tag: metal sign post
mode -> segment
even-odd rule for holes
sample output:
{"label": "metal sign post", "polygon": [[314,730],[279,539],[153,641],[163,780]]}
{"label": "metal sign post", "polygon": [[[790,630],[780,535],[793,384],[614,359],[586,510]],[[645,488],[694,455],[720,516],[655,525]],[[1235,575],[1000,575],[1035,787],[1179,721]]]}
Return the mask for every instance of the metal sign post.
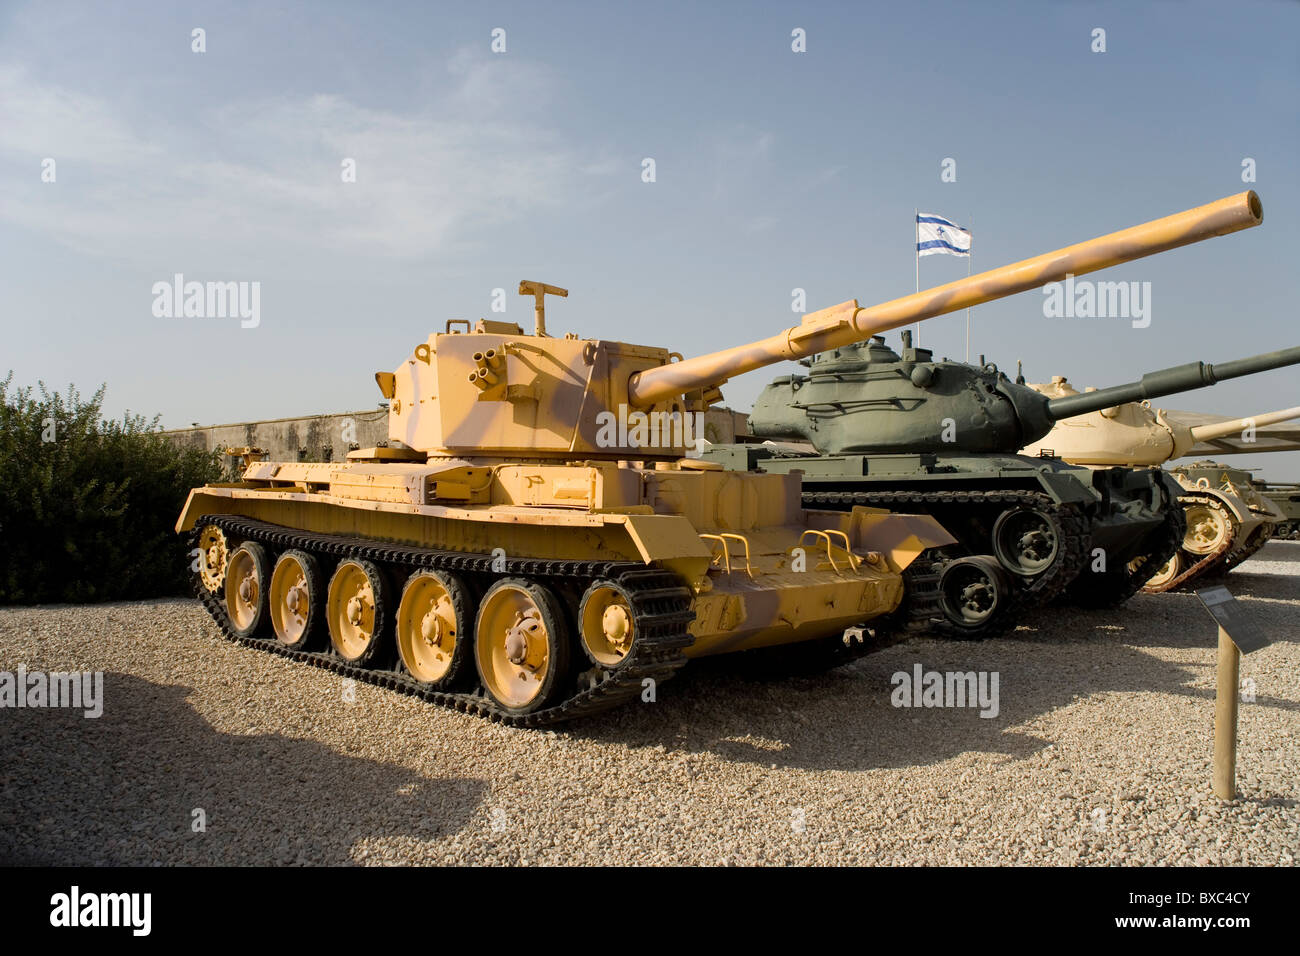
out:
{"label": "metal sign post", "polygon": [[1217,586],[1196,590],[1197,596],[1218,625],[1218,649],[1213,761],[1213,791],[1221,800],[1235,799],[1235,766],[1236,762],[1240,656],[1262,648],[1271,642],[1247,615],[1226,587]]}

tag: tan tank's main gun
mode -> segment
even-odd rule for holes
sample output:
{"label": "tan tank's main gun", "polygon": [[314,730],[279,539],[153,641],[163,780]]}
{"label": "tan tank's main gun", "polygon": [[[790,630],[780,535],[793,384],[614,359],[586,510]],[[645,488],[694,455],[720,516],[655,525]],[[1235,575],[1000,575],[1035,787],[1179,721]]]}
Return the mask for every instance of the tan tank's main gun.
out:
{"label": "tan tank's main gun", "polygon": [[1300,406],[1297,406],[1260,415],[1240,418],[1218,423],[1210,423],[1191,426],[1189,430],[1193,445],[1200,442],[1218,439],[1243,432],[1249,429],[1260,428],[1275,424],[1300,418]]}
{"label": "tan tank's main gun", "polygon": [[730,377],[782,361],[798,359],[856,342],[891,329],[994,300],[1199,241],[1256,226],[1262,222],[1262,205],[1255,191],[1247,191],[1224,199],[872,307],[860,307],[855,299],[807,315],[801,324],[759,341],[640,372],[629,381],[629,403],[643,408],[693,390],[721,385]]}
{"label": "tan tank's main gun", "polygon": [[565,289],[531,281],[521,282],[519,292],[535,299],[536,330],[531,336],[513,322],[481,319],[470,334],[453,331],[455,321],[417,346],[399,369],[376,376],[384,396],[390,400],[389,448],[474,459],[514,456],[619,460],[676,460],[700,437],[702,412],[721,396],[717,386],[736,374],[863,340],[878,332],[1222,234],[1254,226],[1262,220],[1262,207],[1255,193],[1249,192],[867,309],[851,301],[808,315],[800,325],[761,341],[682,361],[666,348],[628,344],[600,338],[550,337],[545,333],[544,296],[568,296]]}

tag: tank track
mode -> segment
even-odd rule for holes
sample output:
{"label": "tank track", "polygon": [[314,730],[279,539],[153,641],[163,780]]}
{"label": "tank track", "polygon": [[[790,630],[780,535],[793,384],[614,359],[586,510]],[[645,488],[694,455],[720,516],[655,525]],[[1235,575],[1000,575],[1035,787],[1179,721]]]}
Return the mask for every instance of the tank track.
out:
{"label": "tank track", "polygon": [[[1203,576],[1213,575],[1217,567],[1233,549],[1235,536],[1230,536],[1219,548],[1192,563],[1166,585],[1160,588],[1142,587],[1143,593],[1160,593],[1176,590]],[[1231,523],[1232,517],[1225,506],[1214,495],[1186,492],[1179,496],[1178,501],[1183,511],[1194,499],[1213,508],[1224,516]],[[1185,555],[1190,554],[1180,547],[1177,551]]]}
{"label": "tank track", "polygon": [[1273,538],[1275,527],[1272,523],[1265,523],[1253,531],[1247,542],[1240,548],[1230,553],[1215,574],[1226,574],[1247,560],[1263,548]]}
{"label": "tank track", "polygon": [[[1023,607],[1034,607],[1051,601],[1081,572],[1086,563],[1089,522],[1078,505],[1058,504],[1042,492],[1011,489],[995,491],[961,490],[927,492],[907,491],[892,492],[876,491],[819,492],[804,489],[803,506],[814,508],[835,507],[840,510],[857,505],[882,508],[905,513],[931,513],[934,508],[998,506],[1000,510],[1010,506],[1029,505],[1049,513],[1059,522],[1065,533],[1059,558],[1048,570],[1032,579],[1028,585],[1014,590],[1003,610],[996,618],[1003,629],[1011,624],[1013,613]],[[969,636],[976,637],[992,636],[1000,630],[989,625],[987,632]],[[946,633],[952,629],[939,628]]]}
{"label": "tank track", "polygon": [[1103,609],[1118,607],[1144,588],[1149,580],[1177,553],[1186,534],[1186,517],[1180,502],[1174,502],[1157,532],[1153,536],[1151,545],[1142,556],[1144,562],[1135,572],[1126,567],[1104,574],[1080,573],[1067,589],[1065,597],[1068,602],[1084,608]]}
{"label": "tank track", "polygon": [[[503,709],[482,690],[461,693],[431,689],[400,669],[374,669],[353,665],[330,652],[292,650],[273,637],[240,638],[234,632],[219,594],[209,592],[194,575],[195,592],[227,640],[319,667],[346,677],[415,696],[428,702],[512,726],[532,728],[552,725],[598,713],[640,697],[645,679],[652,679],[656,685],[672,677],[687,661],[682,651],[694,641],[687,629],[694,618],[690,591],[670,572],[633,562],[532,559],[506,559],[506,574],[584,586],[598,578],[612,579],[630,591],[639,636],[629,657],[613,669],[595,668],[580,675],[580,684],[573,694],[555,705],[524,715]],[[203,526],[218,525],[232,540],[254,540],[277,552],[295,548],[317,555],[368,559],[381,565],[410,571],[427,568],[474,574],[493,573],[491,556],[428,549],[335,535],[310,533],[236,516],[205,516],[197,522],[189,543],[193,549]]]}
{"label": "tank track", "polygon": [[929,549],[904,570],[904,598],[900,608],[884,619],[885,625],[891,626],[900,637],[922,633],[930,629],[932,620],[941,614],[939,583],[945,560],[934,553],[934,549]]}

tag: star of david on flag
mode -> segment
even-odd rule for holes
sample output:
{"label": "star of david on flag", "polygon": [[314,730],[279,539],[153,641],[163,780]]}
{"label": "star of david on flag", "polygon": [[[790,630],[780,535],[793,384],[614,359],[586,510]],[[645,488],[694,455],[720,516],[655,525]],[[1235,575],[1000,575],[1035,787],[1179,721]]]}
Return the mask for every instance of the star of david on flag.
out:
{"label": "star of david on flag", "polygon": [[970,231],[942,217],[927,213],[918,213],[916,217],[917,255],[945,254],[969,257],[972,237]]}

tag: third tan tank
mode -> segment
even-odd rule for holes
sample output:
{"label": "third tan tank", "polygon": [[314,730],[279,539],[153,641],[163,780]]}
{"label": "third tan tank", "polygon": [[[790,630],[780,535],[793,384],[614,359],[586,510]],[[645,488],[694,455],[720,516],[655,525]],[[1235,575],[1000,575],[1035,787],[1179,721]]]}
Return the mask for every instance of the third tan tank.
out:
{"label": "third tan tank", "polygon": [[[1180,497],[1188,525],[1181,547],[1142,589],[1149,594],[1192,585],[1210,576],[1229,571],[1263,547],[1284,515],[1247,482],[1235,482],[1210,462],[1170,469],[1168,473],[1183,488]],[[1061,421],[1043,439],[1025,448],[1025,454],[1058,456],[1071,463],[1095,467],[1161,465],[1186,455],[1197,443],[1247,432],[1275,423],[1300,418],[1300,406],[1211,424],[1190,425],[1177,419],[1173,413],[1152,407],[1149,401],[1130,401]],[[1032,388],[1054,399],[1081,394],[1062,376],[1055,376],[1050,383],[1030,384]],[[1097,391],[1085,388],[1084,396]]]}

